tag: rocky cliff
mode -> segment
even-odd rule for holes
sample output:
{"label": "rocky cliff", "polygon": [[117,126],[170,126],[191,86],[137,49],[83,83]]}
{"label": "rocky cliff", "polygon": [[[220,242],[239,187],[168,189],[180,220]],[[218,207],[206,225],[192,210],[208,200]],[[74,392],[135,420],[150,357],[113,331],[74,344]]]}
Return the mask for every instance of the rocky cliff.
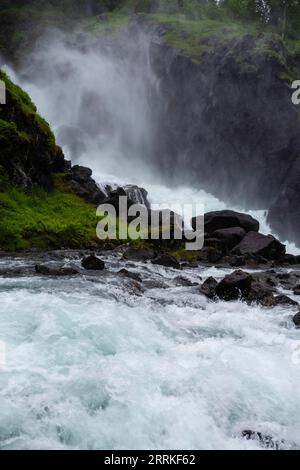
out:
{"label": "rocky cliff", "polygon": [[269,221],[276,232],[284,238],[300,242],[300,133],[299,108],[291,103],[291,83],[300,73],[300,61],[291,58],[285,46],[277,36],[244,35],[238,38],[223,40],[216,35],[204,40],[206,50],[198,60],[192,60],[180,51],[168,46],[161,41],[153,41],[151,48],[151,64],[160,81],[158,96],[154,106],[154,113],[159,124],[156,153],[159,157],[159,163],[166,176],[173,181],[184,178],[189,182],[203,188],[230,203],[253,209],[270,209]]}
{"label": "rocky cliff", "polygon": [[10,181],[24,188],[29,188],[36,184],[47,189],[52,188],[52,173],[55,172],[63,171],[65,163],[62,151],[55,143],[55,139],[47,123],[37,112],[36,108],[27,94],[20,88],[11,82],[5,73],[0,70],[0,79],[6,84],[6,104],[0,105],[0,172],[8,177]]}

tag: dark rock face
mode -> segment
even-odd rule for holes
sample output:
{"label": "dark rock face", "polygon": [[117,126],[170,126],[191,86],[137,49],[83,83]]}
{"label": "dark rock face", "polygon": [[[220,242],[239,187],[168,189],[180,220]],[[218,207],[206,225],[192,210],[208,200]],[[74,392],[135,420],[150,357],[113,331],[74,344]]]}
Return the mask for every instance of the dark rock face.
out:
{"label": "dark rock face", "polygon": [[236,300],[240,297],[247,297],[250,291],[253,279],[249,274],[242,271],[235,271],[235,272],[227,276],[217,285],[215,290],[217,295],[220,299],[228,301],[231,300]]}
{"label": "dark rock face", "polygon": [[[206,213],[204,217],[204,227],[205,233],[218,237],[218,233],[220,235],[219,238],[224,238],[230,234],[225,232],[225,234],[219,231],[226,229],[235,229],[231,234],[233,235],[234,233],[239,237],[243,237],[242,232],[238,232],[236,228],[242,228],[246,232],[252,231],[259,232],[259,222],[249,215],[229,210],[223,210],[214,212]],[[195,230],[196,223],[195,225],[195,219],[192,219],[192,225]]]}
{"label": "dark rock face", "polygon": [[6,105],[0,105],[0,174],[4,173],[11,182],[23,188],[29,188],[34,185],[38,185],[46,189],[51,189],[53,185],[52,176],[52,172],[63,172],[65,169],[65,163],[62,151],[55,143],[55,138],[48,125],[38,114],[35,106],[25,92],[13,84],[4,73],[0,69],[0,80],[4,81],[6,85]]}
{"label": "dark rock face", "polygon": [[93,255],[86,257],[81,262],[83,268],[87,270],[92,270],[97,271],[104,270],[105,268],[105,264],[102,260],[97,257]]}
{"label": "dark rock face", "polygon": [[280,258],[285,255],[285,246],[282,244],[271,235],[267,236],[254,232],[249,232],[237,246],[233,249],[232,253],[238,255],[244,255],[259,256],[263,257],[267,259],[276,259]]}
{"label": "dark rock face", "polygon": [[152,264],[159,265],[176,269],[181,269],[180,263],[178,261],[175,257],[165,254],[160,254],[162,255],[158,255],[153,261],[152,259]]}
{"label": "dark rock face", "polygon": [[[202,40],[207,50],[196,63],[171,47],[153,42],[150,53],[151,64],[160,80],[160,92],[155,105],[157,124],[156,154],[160,156],[158,164],[162,173],[176,183],[183,179],[214,194],[221,199],[233,204],[244,205],[245,208],[270,209],[269,221],[273,229],[285,239],[300,241],[300,127],[297,107],[292,104],[290,85],[284,77],[289,74],[289,56],[281,40],[263,38],[264,48],[257,47],[257,39],[250,35],[223,41],[216,36]],[[186,170],[182,173],[183,163]]]}

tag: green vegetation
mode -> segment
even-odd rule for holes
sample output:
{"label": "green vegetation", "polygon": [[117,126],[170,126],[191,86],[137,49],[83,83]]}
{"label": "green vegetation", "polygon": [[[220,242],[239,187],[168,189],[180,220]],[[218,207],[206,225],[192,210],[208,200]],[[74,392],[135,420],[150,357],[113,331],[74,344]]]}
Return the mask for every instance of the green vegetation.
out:
{"label": "green vegetation", "polygon": [[0,245],[1,249],[13,250],[24,249],[32,247],[57,249],[62,247],[75,248],[87,246],[96,241],[96,226],[98,221],[95,207],[69,191],[63,180],[62,176],[56,174],[55,181],[55,188],[51,193],[37,187],[29,192],[25,192],[12,185],[4,178],[0,176]]}
{"label": "green vegetation", "polygon": [[[0,80],[4,82],[6,86],[7,105],[0,107],[0,142],[1,146],[0,163],[6,169],[8,160],[14,160],[19,155],[27,154],[27,160],[39,156],[41,166],[44,162],[48,165],[54,164],[62,155],[60,150],[56,144],[54,135],[51,130],[49,124],[38,114],[35,106],[26,92],[12,82],[4,72],[0,68]],[[28,144],[32,144],[29,151]]]}

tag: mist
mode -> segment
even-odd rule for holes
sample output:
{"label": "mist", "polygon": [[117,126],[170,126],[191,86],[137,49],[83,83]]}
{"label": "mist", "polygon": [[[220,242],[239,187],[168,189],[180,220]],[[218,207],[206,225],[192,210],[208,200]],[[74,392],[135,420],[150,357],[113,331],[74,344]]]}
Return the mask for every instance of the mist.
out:
{"label": "mist", "polygon": [[[209,182],[216,186],[211,176],[205,182],[205,167],[203,176],[195,169],[192,156],[187,160],[188,148],[176,148],[176,129],[169,135],[165,128],[163,116],[171,112],[164,97],[159,74],[151,62],[151,49],[159,39],[153,30],[145,31],[134,27],[119,35],[95,39],[80,32],[71,38],[60,31],[48,31],[17,72],[7,67],[8,74],[28,92],[37,106],[40,114],[48,120],[66,156],[72,163],[90,167],[97,183],[121,184],[134,184],[145,187],[149,194],[150,202],[176,208],[179,204],[204,204],[206,212],[228,208],[240,211],[247,211],[260,220],[262,233],[268,234],[272,232],[266,221],[267,213],[265,206],[250,211],[249,200],[246,208],[242,202],[230,201],[230,196],[224,197],[209,192]],[[286,242],[289,252],[300,254],[294,243]],[[203,118],[199,110],[199,123]],[[208,128],[203,122],[202,131]],[[182,139],[181,146],[186,142]]]}
{"label": "mist", "polygon": [[98,179],[119,179],[124,182],[154,181],[157,177],[152,163],[153,119],[150,103],[152,94],[157,90],[158,81],[151,69],[149,58],[150,36],[138,31],[119,38],[94,42],[86,36],[79,35],[72,43],[62,32],[51,31],[47,33],[37,48],[32,51],[30,59],[23,64],[17,75],[11,70],[7,70],[19,84],[27,90],[37,105],[40,113],[47,119],[54,131],[58,144],[62,146],[67,159],[71,159],[73,164],[79,164],[91,167]]}

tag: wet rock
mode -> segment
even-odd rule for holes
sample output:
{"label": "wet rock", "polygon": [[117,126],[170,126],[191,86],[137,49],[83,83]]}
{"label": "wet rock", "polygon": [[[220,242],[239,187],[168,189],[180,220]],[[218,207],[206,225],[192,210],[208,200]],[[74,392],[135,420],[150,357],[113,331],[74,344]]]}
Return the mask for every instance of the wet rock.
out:
{"label": "wet rock", "polygon": [[213,249],[225,254],[226,253],[228,252],[228,246],[226,242],[226,240],[218,238],[214,238],[210,237],[212,238],[205,238],[204,243],[204,248],[213,248]]}
{"label": "wet rock", "polygon": [[300,310],[293,318],[293,322],[297,328],[300,328]]}
{"label": "wet rock", "polygon": [[129,247],[125,249],[125,251],[122,257],[126,260],[130,260],[140,262],[144,262],[153,259],[156,255],[155,251],[149,248],[143,248]]}
{"label": "wet rock", "polygon": [[87,270],[92,270],[97,271],[106,269],[105,268],[105,263],[99,258],[93,255],[91,255],[84,258],[81,263],[82,267]]}
{"label": "wet rock", "polygon": [[152,259],[152,264],[157,265],[159,265],[176,269],[181,269],[181,266],[178,260],[173,256],[166,254],[159,254],[153,261]]}
{"label": "wet rock", "polygon": [[294,295],[300,296],[300,284],[296,286],[293,290]]}
{"label": "wet rock", "polygon": [[243,295],[243,299],[249,304],[256,303],[261,305],[265,307],[272,307],[276,305],[274,294],[274,289],[261,281],[255,281],[251,283],[251,287],[247,293]]}
{"label": "wet rock", "polygon": [[150,290],[155,289],[165,289],[169,287],[168,284],[167,284],[162,281],[150,279],[148,279],[143,282],[143,286],[148,289]]}
{"label": "wet rock", "polygon": [[284,305],[293,306],[297,306],[299,305],[298,302],[295,301],[286,295],[282,294],[281,294],[274,297],[275,305]]}
{"label": "wet rock", "polygon": [[266,236],[252,231],[247,233],[243,240],[232,251],[233,254],[240,255],[246,255],[263,257],[267,260],[277,259],[285,255],[285,246],[279,242],[276,238],[270,235]]}
{"label": "wet rock", "polygon": [[246,261],[245,257],[241,256],[233,256],[229,261],[230,266],[235,267],[242,267],[246,265]]}
{"label": "wet rock", "polygon": [[220,261],[223,256],[223,252],[213,247],[204,247],[199,253],[198,259],[200,262],[209,263],[216,263]]}
{"label": "wet rock", "polygon": [[216,287],[216,294],[220,299],[228,301],[232,300],[236,300],[241,297],[243,298],[247,297],[250,291],[253,279],[248,273],[238,270],[231,274],[226,276]]}
{"label": "wet rock", "polygon": [[124,189],[126,194],[128,198],[131,202],[136,204],[145,206],[149,210],[151,206],[150,203],[148,199],[148,192],[143,188],[139,187],[135,185],[127,185],[122,189]]}
{"label": "wet rock", "polygon": [[200,290],[200,292],[210,299],[215,299],[216,297],[216,288],[218,284],[218,281],[212,277],[210,277],[201,285]]}
{"label": "wet rock", "polygon": [[254,440],[258,441],[261,446],[267,449],[279,450],[284,444],[284,440],[279,441],[274,439],[272,436],[264,434],[260,432],[256,432],[251,430],[246,430],[242,432],[242,437],[248,440]]}
{"label": "wet rock", "polygon": [[66,267],[62,266],[58,267],[47,265],[41,265],[39,264],[35,266],[35,270],[37,274],[39,274],[47,276],[71,276],[78,275],[79,271],[74,268],[70,267]]}
{"label": "wet rock", "polygon": [[[204,215],[204,228],[206,233],[212,234],[216,231],[230,228],[234,228],[239,227],[245,230],[246,233],[251,231],[258,232],[259,230],[259,222],[249,215],[229,210],[225,210],[221,211],[211,212]],[[196,218],[192,218],[192,226],[195,230],[196,222]]]}
{"label": "wet rock", "polygon": [[[129,208],[134,205],[138,205],[146,208],[148,212],[150,209],[150,204],[148,200],[148,192],[143,188],[133,185],[127,185],[123,187],[118,187],[110,191],[109,192],[107,197],[104,202],[105,204],[109,204],[113,206],[116,210],[118,214],[120,207],[120,197],[127,197],[127,207]],[[128,217],[128,221],[132,220]]]}
{"label": "wet rock", "polygon": [[292,266],[299,265],[300,263],[300,257],[298,256],[293,255],[289,254],[286,254],[286,255],[279,259],[278,262],[279,265],[285,265]]}
{"label": "wet rock", "polygon": [[107,196],[103,190],[98,186],[92,177],[92,170],[86,167],[75,165],[71,169],[66,175],[66,179],[70,181],[73,189],[76,194],[87,201],[97,205],[103,203]]}
{"label": "wet rock", "polygon": [[198,283],[191,280],[184,276],[177,276],[174,280],[177,286],[188,287],[198,286]]}
{"label": "wet rock", "polygon": [[122,276],[133,280],[138,282],[142,282],[142,279],[140,275],[136,273],[127,270],[127,269],[123,269],[119,271],[118,274]]}
{"label": "wet rock", "polygon": [[246,233],[246,231],[241,227],[234,227],[232,228],[228,228],[217,230],[213,232],[212,237],[219,239],[223,241],[227,249],[230,250],[236,246],[245,237]]}

